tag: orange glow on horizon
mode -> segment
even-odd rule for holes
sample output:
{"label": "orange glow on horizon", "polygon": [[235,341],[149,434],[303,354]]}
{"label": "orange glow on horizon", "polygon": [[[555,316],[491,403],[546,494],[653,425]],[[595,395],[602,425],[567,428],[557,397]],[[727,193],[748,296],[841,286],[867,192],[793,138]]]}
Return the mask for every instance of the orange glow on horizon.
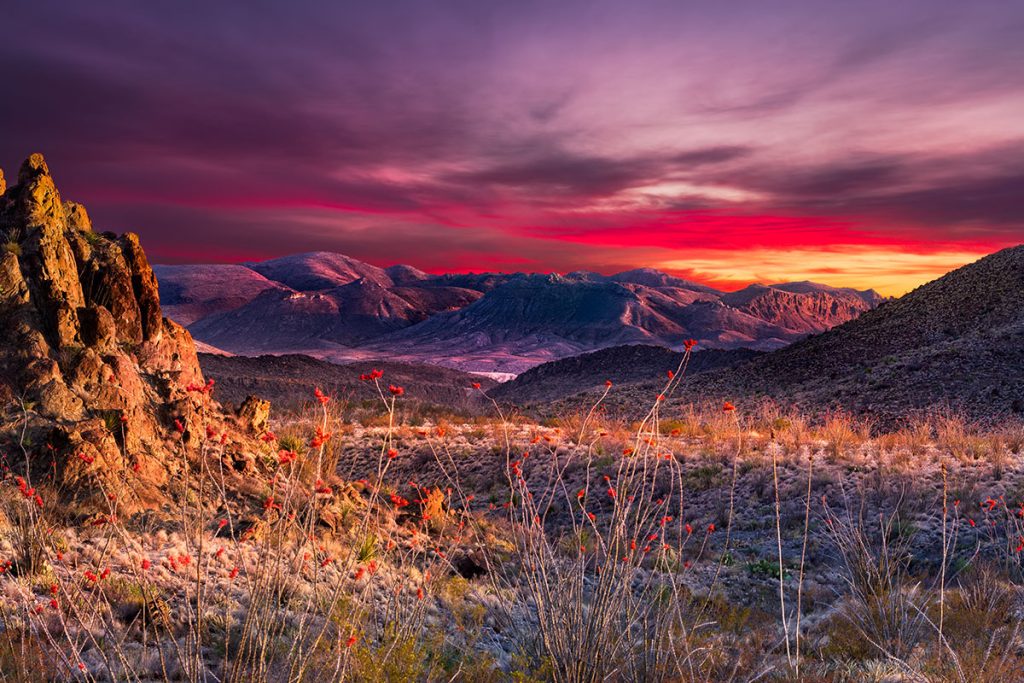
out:
{"label": "orange glow on horizon", "polygon": [[994,250],[968,251],[951,250],[928,253],[913,253],[894,248],[874,246],[866,247],[852,245],[844,249],[782,249],[758,248],[740,251],[707,251],[683,260],[670,259],[658,262],[654,267],[727,290],[739,289],[753,282],[772,283],[808,280],[833,286],[875,290],[884,296],[900,296],[955,269],[979,259]]}

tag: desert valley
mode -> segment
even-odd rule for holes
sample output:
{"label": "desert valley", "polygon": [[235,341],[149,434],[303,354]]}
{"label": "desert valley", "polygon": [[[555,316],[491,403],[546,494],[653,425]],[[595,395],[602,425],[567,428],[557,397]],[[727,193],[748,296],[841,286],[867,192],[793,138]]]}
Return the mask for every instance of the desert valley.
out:
{"label": "desert valley", "polygon": [[1024,5],[993,0],[861,0],[855,3],[631,0],[427,0],[145,3],[7,2],[0,22],[0,683],[1024,683],[1024,13]]}

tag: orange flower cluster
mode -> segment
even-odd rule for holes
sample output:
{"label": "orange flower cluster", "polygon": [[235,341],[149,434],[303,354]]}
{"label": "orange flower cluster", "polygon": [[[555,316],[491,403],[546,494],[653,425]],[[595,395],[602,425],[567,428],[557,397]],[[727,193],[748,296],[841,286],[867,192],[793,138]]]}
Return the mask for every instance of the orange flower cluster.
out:
{"label": "orange flower cluster", "polygon": [[35,487],[29,487],[26,482],[25,479],[19,476],[15,478],[19,491],[25,499],[30,499],[34,501],[38,508],[43,508],[43,501],[40,495],[36,491]]}
{"label": "orange flower cluster", "polygon": [[332,433],[323,431],[321,427],[317,427],[315,436],[311,443],[313,448],[319,448],[327,442],[332,437]]}
{"label": "orange flower cluster", "polygon": [[211,394],[215,383],[214,379],[210,378],[206,385],[191,383],[186,386],[186,391],[190,392],[206,394]]}

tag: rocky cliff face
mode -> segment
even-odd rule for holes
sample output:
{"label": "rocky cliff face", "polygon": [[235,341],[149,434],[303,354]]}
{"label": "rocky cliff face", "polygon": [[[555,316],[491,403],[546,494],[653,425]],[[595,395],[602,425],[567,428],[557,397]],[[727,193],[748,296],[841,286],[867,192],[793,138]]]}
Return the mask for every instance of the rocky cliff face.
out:
{"label": "rocky cliff face", "polygon": [[117,490],[125,507],[145,507],[161,499],[161,489],[175,468],[171,454],[179,437],[175,421],[184,425],[186,443],[209,424],[225,419],[207,393],[196,389],[205,386],[190,333],[162,315],[156,279],[135,234],[96,233],[83,206],[61,198],[43,156],[35,153],[22,164],[16,183],[8,187],[0,180],[0,403],[15,407],[21,424],[27,425],[26,438],[10,436],[5,452],[22,455],[30,476],[37,481],[52,473],[61,490],[82,501],[97,500]]}

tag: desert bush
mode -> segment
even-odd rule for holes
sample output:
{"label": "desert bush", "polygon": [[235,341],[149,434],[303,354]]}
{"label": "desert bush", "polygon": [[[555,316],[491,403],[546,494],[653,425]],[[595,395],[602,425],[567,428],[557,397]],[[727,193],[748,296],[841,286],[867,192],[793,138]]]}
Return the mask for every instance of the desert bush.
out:
{"label": "desert bush", "polygon": [[838,459],[850,449],[869,440],[871,435],[871,425],[869,421],[859,419],[845,412],[839,411],[834,411],[827,414],[817,431],[819,437],[825,441],[829,455],[834,459]]}
{"label": "desert bush", "polygon": [[1024,423],[1016,423],[1004,426],[1001,433],[1004,442],[1009,452],[1020,456],[1024,451]]}
{"label": "desert bush", "polygon": [[[590,451],[583,453],[582,489],[565,480],[575,456],[545,458],[539,466],[531,465],[534,456],[509,451],[507,475],[510,490],[509,525],[516,551],[516,562],[496,568],[495,581],[507,587],[519,586],[532,609],[523,640],[531,644],[528,653],[532,668],[554,681],[585,682],[620,678],[626,680],[704,680],[717,664],[718,650],[695,647],[692,639],[703,626],[707,601],[695,600],[683,581],[692,564],[677,559],[681,553],[692,552],[701,558],[714,544],[715,525],[709,525],[703,536],[694,533],[682,518],[685,467],[663,449],[658,399],[638,426],[631,444],[614,457],[605,472],[595,471]],[[557,537],[547,532],[552,508],[568,510],[568,531]],[[731,413],[732,426],[718,419],[711,429],[717,437],[726,432],[740,434]],[[661,395],[669,396],[682,376],[688,354],[679,370],[671,375]],[[731,496],[721,557],[727,556],[732,520]],[[736,460],[733,456],[732,481],[735,487]],[[567,548],[567,538],[580,545]]]}
{"label": "desert bush", "polygon": [[984,459],[993,453],[992,442],[983,435],[976,425],[972,425],[961,415],[954,413],[941,413],[934,417],[938,446],[943,450],[951,454],[958,460],[962,462],[975,462]]}
{"label": "desert bush", "polygon": [[945,618],[943,634],[955,659],[932,655],[924,668],[926,673],[940,680],[958,680],[961,672],[967,673],[972,681],[1001,681],[1012,680],[1022,663],[1019,653],[1019,638],[1021,634],[1021,589],[996,565],[983,561],[972,566],[958,578],[956,589],[950,592]]}
{"label": "desert bush", "polygon": [[844,579],[849,591],[840,619],[857,633],[875,654],[883,658],[903,662],[931,629],[925,611],[935,598],[934,592],[913,579],[910,573],[912,535],[900,532],[902,518],[896,513],[879,519],[877,528],[871,529],[861,520],[834,514],[826,508],[826,518],[831,537],[842,560]]}

